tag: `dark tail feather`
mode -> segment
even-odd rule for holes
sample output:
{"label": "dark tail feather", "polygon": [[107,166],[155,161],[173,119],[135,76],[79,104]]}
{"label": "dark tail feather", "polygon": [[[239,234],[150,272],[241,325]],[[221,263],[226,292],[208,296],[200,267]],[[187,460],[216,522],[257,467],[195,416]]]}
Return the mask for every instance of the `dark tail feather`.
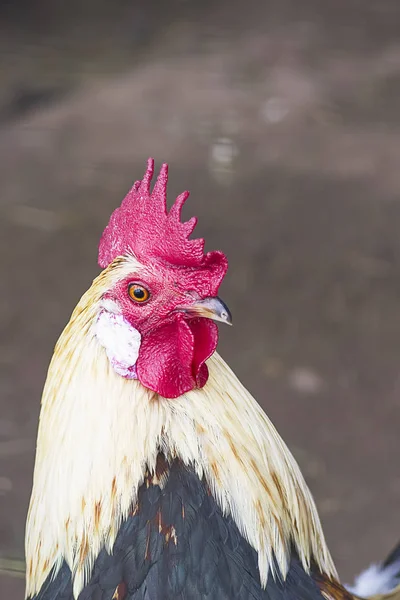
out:
{"label": "dark tail feather", "polygon": [[353,585],[346,586],[349,591],[354,594],[361,597],[366,597],[378,594],[385,594],[397,587],[400,583],[400,542],[392,551],[385,560],[379,563],[373,564],[355,578]]}
{"label": "dark tail feather", "polygon": [[392,565],[397,565],[399,568],[399,575],[400,573],[400,542],[392,551],[385,560],[382,564],[383,569],[384,568],[389,567]]}

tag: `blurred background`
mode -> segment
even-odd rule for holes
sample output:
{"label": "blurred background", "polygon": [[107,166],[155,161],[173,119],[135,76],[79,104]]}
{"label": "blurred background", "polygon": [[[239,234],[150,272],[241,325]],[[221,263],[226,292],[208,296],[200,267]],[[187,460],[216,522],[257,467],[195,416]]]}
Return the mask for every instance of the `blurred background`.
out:
{"label": "blurred background", "polygon": [[[199,215],[198,233],[205,236],[210,249],[221,248],[230,258],[230,269],[221,294],[233,311],[234,328],[221,328],[220,351],[268,413],[296,457],[315,496],[333,557],[345,582],[371,561],[381,558],[400,537],[400,436],[400,115],[400,7],[396,0],[178,0],[137,2],[117,0],[2,0],[0,4],[0,334],[0,557],[23,561],[24,525],[31,484],[40,395],[54,343],[79,298],[96,275],[97,242],[109,216],[134,181],[142,176],[148,155],[170,163],[170,200],[186,187],[193,192],[184,216]],[[23,579],[1,574],[2,597],[23,598]]]}

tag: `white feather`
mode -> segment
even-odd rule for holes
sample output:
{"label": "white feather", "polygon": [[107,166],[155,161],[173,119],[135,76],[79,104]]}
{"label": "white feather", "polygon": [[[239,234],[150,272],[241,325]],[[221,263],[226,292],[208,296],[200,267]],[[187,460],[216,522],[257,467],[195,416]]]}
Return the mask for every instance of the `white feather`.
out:
{"label": "white feather", "polygon": [[400,565],[398,562],[384,567],[380,564],[373,564],[356,577],[353,585],[351,586],[347,585],[346,588],[353,594],[363,597],[379,594],[383,594],[389,592],[397,586],[399,582],[399,575]]}

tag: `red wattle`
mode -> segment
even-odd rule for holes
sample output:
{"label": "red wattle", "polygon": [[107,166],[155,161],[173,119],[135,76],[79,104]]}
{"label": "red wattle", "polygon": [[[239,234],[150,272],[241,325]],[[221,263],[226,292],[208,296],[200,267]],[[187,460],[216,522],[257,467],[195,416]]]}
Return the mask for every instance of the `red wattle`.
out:
{"label": "red wattle", "polygon": [[205,362],[215,351],[218,343],[218,327],[213,321],[203,318],[198,318],[190,321],[189,325],[194,336],[195,344],[192,364],[193,374],[196,380],[197,387],[200,388],[204,386],[208,379],[208,369]]}
{"label": "red wattle", "polygon": [[138,360],[136,366],[139,381],[146,387],[167,398],[175,398],[190,390],[204,386],[208,378],[208,370],[205,362],[214,352],[218,342],[218,329],[215,323],[208,319],[200,318],[185,320],[179,314],[175,321],[166,324],[152,331],[142,339]]}

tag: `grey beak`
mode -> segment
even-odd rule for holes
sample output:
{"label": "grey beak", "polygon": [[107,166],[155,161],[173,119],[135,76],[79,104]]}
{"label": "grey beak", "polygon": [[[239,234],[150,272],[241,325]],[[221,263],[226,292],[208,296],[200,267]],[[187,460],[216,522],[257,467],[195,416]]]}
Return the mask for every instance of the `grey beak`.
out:
{"label": "grey beak", "polygon": [[183,312],[190,316],[196,317],[197,316],[206,318],[232,325],[232,316],[226,304],[218,297],[208,297],[204,299],[197,301],[192,304],[178,306],[175,310]]}

